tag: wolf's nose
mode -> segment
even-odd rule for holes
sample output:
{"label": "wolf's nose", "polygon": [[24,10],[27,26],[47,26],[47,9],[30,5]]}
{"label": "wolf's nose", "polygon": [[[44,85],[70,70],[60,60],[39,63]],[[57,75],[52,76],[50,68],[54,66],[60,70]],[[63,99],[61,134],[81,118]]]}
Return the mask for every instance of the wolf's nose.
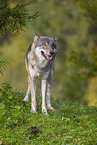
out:
{"label": "wolf's nose", "polygon": [[50,53],[52,55],[54,55],[54,51],[51,50]]}

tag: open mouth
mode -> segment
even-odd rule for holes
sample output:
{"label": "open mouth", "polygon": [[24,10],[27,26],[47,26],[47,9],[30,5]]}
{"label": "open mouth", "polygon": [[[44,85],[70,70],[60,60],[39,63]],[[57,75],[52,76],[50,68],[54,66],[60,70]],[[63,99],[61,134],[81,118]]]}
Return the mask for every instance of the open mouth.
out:
{"label": "open mouth", "polygon": [[47,60],[51,60],[52,58],[52,56],[50,55],[45,54],[42,50],[41,53]]}

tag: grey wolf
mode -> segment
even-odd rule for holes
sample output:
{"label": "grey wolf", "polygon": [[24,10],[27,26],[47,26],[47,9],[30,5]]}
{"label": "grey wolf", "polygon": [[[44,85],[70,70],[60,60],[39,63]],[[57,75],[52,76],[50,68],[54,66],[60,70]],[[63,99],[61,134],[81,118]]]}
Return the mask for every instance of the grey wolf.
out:
{"label": "grey wolf", "polygon": [[[48,115],[47,110],[48,107],[49,110],[55,111],[53,107],[51,105],[50,98],[50,94],[53,81],[53,74],[55,63],[55,56],[57,53],[57,48],[56,43],[58,39],[56,37],[52,38],[44,36],[39,36],[35,33],[33,33],[34,39],[34,41],[30,46],[25,57],[25,61],[26,69],[28,72],[28,88],[27,93],[23,101],[29,101],[30,91],[31,93],[31,112],[34,113],[36,112],[36,81],[37,79],[40,85],[41,83],[42,101],[42,112],[47,115]],[[47,109],[46,107],[46,103],[47,105]]]}

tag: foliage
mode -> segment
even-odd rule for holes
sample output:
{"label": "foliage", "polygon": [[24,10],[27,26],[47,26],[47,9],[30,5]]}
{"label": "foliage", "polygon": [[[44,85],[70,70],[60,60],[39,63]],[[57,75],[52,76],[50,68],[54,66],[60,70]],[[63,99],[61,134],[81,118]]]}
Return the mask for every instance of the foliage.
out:
{"label": "foliage", "polygon": [[[51,144],[71,144],[69,145],[76,144],[81,144],[86,145],[84,144],[90,145],[90,144],[94,145],[97,144],[97,139],[96,141],[97,135],[97,122],[96,124],[97,118],[97,109],[96,107],[92,107],[84,106],[75,101],[76,102],[61,102],[55,99],[52,99],[52,103],[53,107],[57,110],[54,112],[50,112],[49,110],[49,118],[48,116],[44,116],[41,112],[41,101],[40,97],[37,96],[37,102],[38,100],[37,107],[37,113],[33,114],[30,113],[30,102],[26,103],[22,101],[25,95],[25,92],[21,91],[15,90],[9,85],[5,83],[4,83],[0,89],[0,105],[1,117],[0,121],[1,127],[1,132],[0,143],[4,144],[13,144],[11,145],[18,144],[31,144],[35,145],[40,144],[46,145]],[[35,125],[39,131],[39,133],[35,135],[30,132],[32,131],[28,129]]]}
{"label": "foliage", "polygon": [[77,76],[83,79],[88,79],[94,76],[97,76],[97,49],[93,49],[95,50],[91,50],[89,53],[88,51],[89,55],[87,55],[83,53],[79,53],[73,50],[70,51],[71,54],[69,58],[69,61],[75,63],[79,68],[79,72],[77,72]]}
{"label": "foliage", "polygon": [[12,32],[18,32],[19,30],[23,30],[23,27],[27,27],[29,21],[30,23],[32,18],[32,20],[35,20],[38,15],[39,17],[39,12],[38,10],[35,14],[31,15],[25,12],[24,7],[28,5],[29,4],[25,4],[19,3],[13,8],[11,8],[7,6],[5,8],[6,2],[5,0],[2,4],[2,0],[0,3],[0,36],[1,38],[3,34],[4,35],[5,32],[6,34],[11,31]]}
{"label": "foliage", "polygon": [[97,0],[78,0],[78,4],[82,10],[83,8],[84,10],[84,12],[83,12],[85,16],[91,17],[93,20],[97,21]]}
{"label": "foliage", "polygon": [[[79,70],[77,74],[80,78],[84,79],[88,79],[92,77],[97,76],[97,51],[96,42],[94,45],[95,48],[91,48],[91,51],[87,50],[87,52],[84,52],[84,51],[81,53],[74,50],[71,50],[69,60],[70,61],[76,64],[79,68]],[[91,17],[93,20],[97,21],[97,0],[91,1],[93,0],[79,0],[78,3],[78,4],[80,7],[80,8],[85,10],[85,16]],[[95,31],[95,32],[97,36],[97,31]]]}

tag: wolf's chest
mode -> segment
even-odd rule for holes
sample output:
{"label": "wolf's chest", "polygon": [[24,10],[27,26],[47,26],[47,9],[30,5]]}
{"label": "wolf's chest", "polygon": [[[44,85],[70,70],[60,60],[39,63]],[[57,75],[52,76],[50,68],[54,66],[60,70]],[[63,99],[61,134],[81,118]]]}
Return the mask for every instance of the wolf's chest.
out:
{"label": "wolf's chest", "polygon": [[37,78],[42,79],[47,79],[48,76],[50,71],[50,64],[48,64],[44,61],[45,62],[41,61],[43,62],[39,61],[39,63],[34,61],[31,61],[33,62],[29,64],[29,71],[32,78],[37,79]]}

